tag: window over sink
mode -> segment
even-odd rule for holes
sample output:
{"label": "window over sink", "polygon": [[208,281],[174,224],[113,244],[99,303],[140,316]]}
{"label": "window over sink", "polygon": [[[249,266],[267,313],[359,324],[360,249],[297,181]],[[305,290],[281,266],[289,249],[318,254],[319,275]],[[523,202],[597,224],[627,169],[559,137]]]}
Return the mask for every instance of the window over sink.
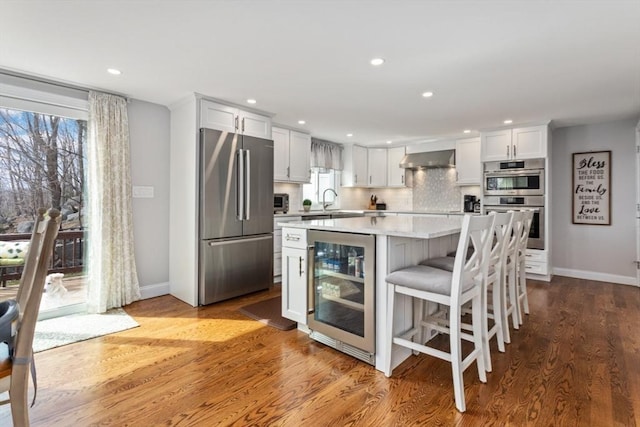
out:
{"label": "window over sink", "polygon": [[[311,183],[303,185],[303,199],[310,199],[312,202],[312,209],[322,209],[323,195],[324,191],[328,189],[332,189],[339,193],[340,189],[340,171],[332,169],[316,168],[311,168]],[[327,191],[325,199],[327,203],[332,203],[331,208],[335,209],[339,208],[340,198],[334,196],[333,192]]]}

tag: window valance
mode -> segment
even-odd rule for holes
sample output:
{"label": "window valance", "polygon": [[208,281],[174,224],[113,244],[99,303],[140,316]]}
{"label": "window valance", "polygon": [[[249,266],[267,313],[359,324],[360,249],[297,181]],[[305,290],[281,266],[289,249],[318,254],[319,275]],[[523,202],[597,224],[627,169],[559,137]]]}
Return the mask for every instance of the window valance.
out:
{"label": "window valance", "polygon": [[327,169],[341,170],[343,169],[342,162],[342,152],[343,148],[341,144],[334,143],[332,142],[314,138],[311,138],[311,167]]}

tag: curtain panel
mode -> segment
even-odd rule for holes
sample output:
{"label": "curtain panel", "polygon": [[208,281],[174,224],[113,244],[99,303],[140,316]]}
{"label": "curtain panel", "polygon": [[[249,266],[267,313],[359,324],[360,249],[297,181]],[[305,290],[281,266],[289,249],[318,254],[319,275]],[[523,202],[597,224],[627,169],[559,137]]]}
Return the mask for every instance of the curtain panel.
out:
{"label": "curtain panel", "polygon": [[126,305],[141,298],[134,254],[133,236],[128,117],[126,100],[118,96],[90,91],[89,96],[87,193],[89,194],[89,241],[87,253],[88,295],[87,299],[88,311],[92,313],[103,313],[109,309]]}
{"label": "curtain panel", "polygon": [[327,169],[341,170],[343,169],[342,156],[342,152],[343,148],[342,145],[335,143],[314,138],[311,138],[311,167]]}

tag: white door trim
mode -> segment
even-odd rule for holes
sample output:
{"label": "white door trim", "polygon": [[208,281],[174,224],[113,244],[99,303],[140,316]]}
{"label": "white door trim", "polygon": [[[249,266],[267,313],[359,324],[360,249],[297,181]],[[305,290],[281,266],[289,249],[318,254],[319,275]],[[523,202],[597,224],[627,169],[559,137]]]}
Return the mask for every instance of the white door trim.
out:
{"label": "white door trim", "polygon": [[635,128],[636,144],[636,214],[635,212],[636,220],[636,243],[637,247],[636,258],[636,285],[640,287],[640,120]]}

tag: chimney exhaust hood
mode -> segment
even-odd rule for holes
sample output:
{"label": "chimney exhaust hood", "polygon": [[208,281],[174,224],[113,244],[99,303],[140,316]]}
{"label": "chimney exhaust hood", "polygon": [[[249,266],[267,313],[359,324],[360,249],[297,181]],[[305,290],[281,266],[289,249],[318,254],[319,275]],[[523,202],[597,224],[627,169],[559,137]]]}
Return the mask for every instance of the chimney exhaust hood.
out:
{"label": "chimney exhaust hood", "polygon": [[423,152],[407,154],[401,161],[399,165],[401,168],[410,169],[437,168],[448,168],[455,167],[455,150],[443,150],[441,151]]}

